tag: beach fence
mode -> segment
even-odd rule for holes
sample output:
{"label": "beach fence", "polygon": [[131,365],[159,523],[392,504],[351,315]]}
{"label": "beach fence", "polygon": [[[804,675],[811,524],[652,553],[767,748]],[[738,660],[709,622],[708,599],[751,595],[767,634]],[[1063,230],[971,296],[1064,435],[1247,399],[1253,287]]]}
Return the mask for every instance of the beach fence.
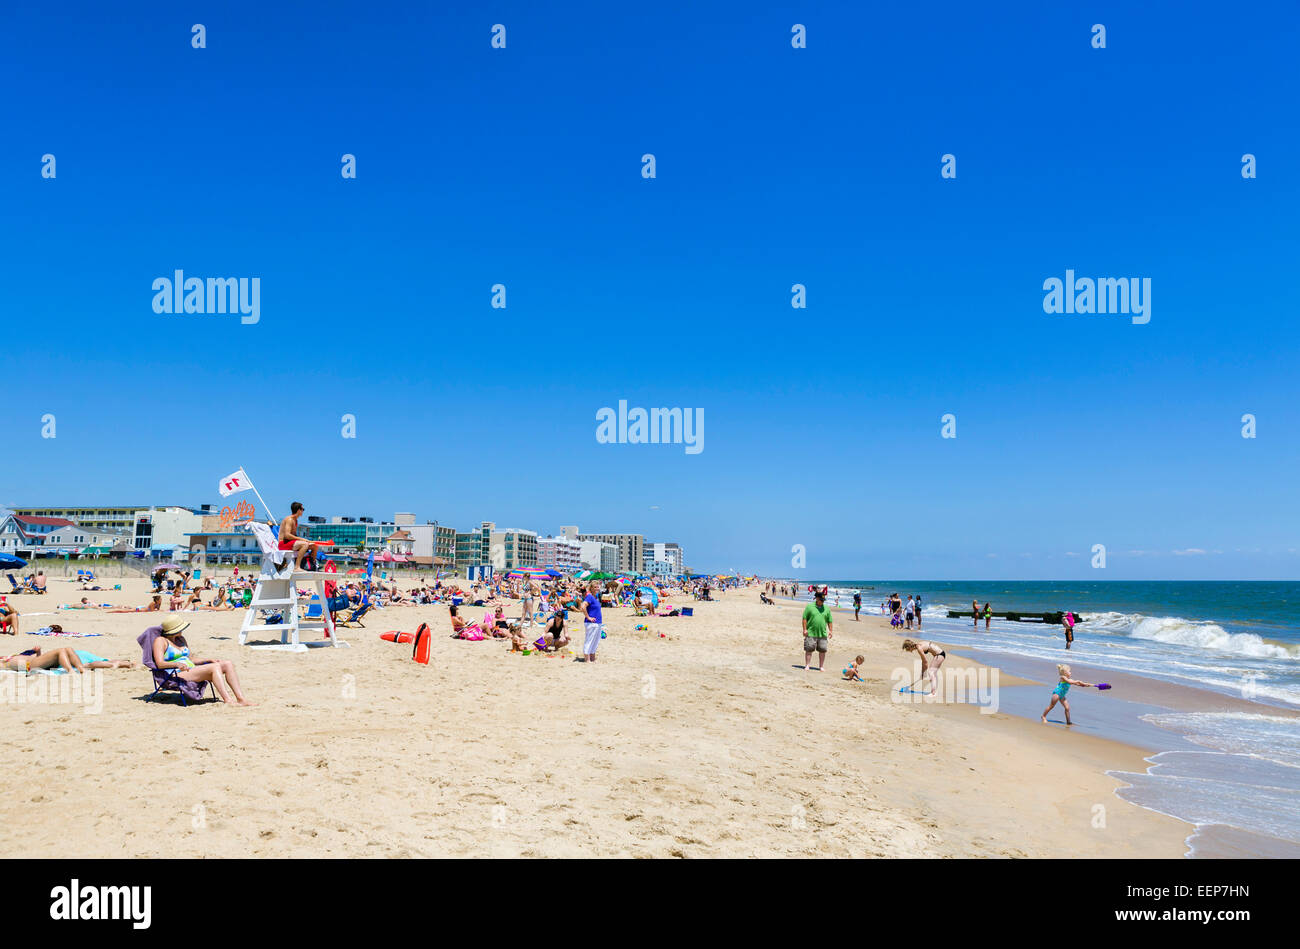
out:
{"label": "beach fence", "polygon": [[28,561],[28,566],[14,572],[25,574],[41,571],[51,579],[68,578],[75,579],[80,571],[90,570],[98,579],[148,578],[156,567],[147,559],[128,558],[124,559],[112,558],[86,558],[77,560],[58,558],[36,558]]}

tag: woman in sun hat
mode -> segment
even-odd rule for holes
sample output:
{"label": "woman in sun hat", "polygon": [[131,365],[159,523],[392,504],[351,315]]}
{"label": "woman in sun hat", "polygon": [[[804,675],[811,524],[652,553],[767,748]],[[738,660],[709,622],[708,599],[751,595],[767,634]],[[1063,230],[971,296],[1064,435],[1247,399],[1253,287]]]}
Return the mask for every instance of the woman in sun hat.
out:
{"label": "woman in sun hat", "polygon": [[242,693],[234,663],[228,660],[208,659],[193,656],[183,634],[190,622],[174,615],[168,615],[161,622],[158,635],[153,642],[153,659],[157,670],[177,669],[179,678],[192,682],[211,682],[222,702],[243,706],[253,706]]}

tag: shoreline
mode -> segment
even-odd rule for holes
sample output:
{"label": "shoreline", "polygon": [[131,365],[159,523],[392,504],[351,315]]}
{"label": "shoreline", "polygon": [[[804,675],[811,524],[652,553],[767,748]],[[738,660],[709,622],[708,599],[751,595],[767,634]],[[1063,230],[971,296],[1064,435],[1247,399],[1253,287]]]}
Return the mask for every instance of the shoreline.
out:
{"label": "shoreline", "polygon": [[[1158,800],[1137,793],[1137,781],[1153,781],[1166,755],[1215,755],[1184,732],[1160,727],[1146,717],[1190,713],[1236,713],[1294,719],[1300,727],[1300,712],[1284,706],[1227,695],[1213,689],[1144,676],[1075,659],[1063,650],[1062,655],[1076,676],[1087,681],[1109,681],[1114,689],[1090,708],[1090,718],[1082,722],[1075,707],[1071,732],[1092,734],[1141,752],[1141,765],[1107,768],[1105,773],[1117,781],[1116,797],[1158,814],[1183,821],[1189,826],[1186,857],[1211,858],[1251,855],[1275,858],[1300,858],[1300,842],[1220,822],[1194,822]],[[999,669],[1015,678],[1003,682],[1002,707],[1024,720],[1036,723],[1056,675],[1051,663],[992,648],[982,651],[969,644],[944,645],[950,655],[959,655],[976,664]],[[942,643],[944,630],[936,627],[909,630],[889,627],[888,618],[877,613],[872,617],[883,631],[895,638],[932,638]],[[852,608],[832,607],[834,613],[852,616]],[[807,599],[781,597],[787,603],[804,605]],[[1054,721],[1060,723],[1059,706]],[[1072,694],[1076,707],[1079,694]]]}

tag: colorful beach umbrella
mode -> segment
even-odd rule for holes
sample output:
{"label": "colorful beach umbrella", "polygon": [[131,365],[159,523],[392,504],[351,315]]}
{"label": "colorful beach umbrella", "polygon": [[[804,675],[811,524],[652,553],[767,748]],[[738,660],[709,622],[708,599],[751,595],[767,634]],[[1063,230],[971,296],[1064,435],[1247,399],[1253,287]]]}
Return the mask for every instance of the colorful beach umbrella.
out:
{"label": "colorful beach umbrella", "polygon": [[516,568],[511,570],[508,575],[512,577],[540,578],[544,578],[548,576],[546,568],[530,566]]}

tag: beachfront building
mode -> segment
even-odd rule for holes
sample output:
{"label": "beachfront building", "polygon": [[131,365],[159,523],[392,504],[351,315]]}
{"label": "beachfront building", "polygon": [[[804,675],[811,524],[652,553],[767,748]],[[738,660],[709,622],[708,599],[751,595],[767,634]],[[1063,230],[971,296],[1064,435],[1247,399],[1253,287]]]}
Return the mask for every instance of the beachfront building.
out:
{"label": "beachfront building", "polygon": [[645,573],[653,575],[679,575],[684,572],[683,568],[684,560],[681,548],[677,543],[646,543],[644,551],[642,568]]}
{"label": "beachfront building", "polygon": [[579,541],[549,536],[537,540],[537,566],[552,567],[563,573],[574,573],[582,568],[581,550],[582,546]]}
{"label": "beachfront building", "polygon": [[388,551],[395,555],[400,555],[405,557],[413,555],[414,537],[405,527],[399,527],[386,538],[385,546]]}
{"label": "beachfront building", "polygon": [[39,516],[10,513],[0,524],[0,552],[29,559],[44,548],[47,536],[57,530],[72,526],[73,522],[65,518]]}
{"label": "beachfront building", "polygon": [[135,552],[148,556],[163,556],[186,559],[190,535],[216,529],[216,522],[219,518],[209,504],[199,508],[172,506],[141,509],[134,512],[132,526],[132,547]]}
{"label": "beachfront building", "polygon": [[187,555],[192,566],[229,564],[236,565],[257,565],[261,563],[262,553],[256,539],[247,528],[226,531],[199,531],[188,536]]}
{"label": "beachfront building", "polygon": [[308,515],[304,522],[300,521],[299,525],[303,536],[315,540],[333,540],[333,545],[322,546],[323,553],[354,553],[360,555],[385,549],[388,538],[394,531],[397,525],[392,522],[377,522],[373,517],[348,515],[327,518],[317,515]]}
{"label": "beachfront building", "polygon": [[87,528],[77,524],[72,524],[66,527],[57,528],[45,535],[45,546],[55,548],[60,553],[66,552],[78,556],[104,556],[115,550],[122,552],[131,546],[131,533],[125,530],[94,528]]}
{"label": "beachfront building", "polygon": [[643,569],[644,547],[644,539],[642,535],[636,534],[577,534],[579,541],[597,541],[613,544],[618,550],[618,563],[617,570],[623,572],[639,572]]}
{"label": "beachfront building", "polygon": [[492,535],[495,529],[495,522],[483,521],[478,529],[466,532],[455,532],[453,560],[456,571],[469,578],[471,569],[476,571],[483,567],[492,565],[491,549]]}
{"label": "beachfront building", "polygon": [[649,576],[666,578],[675,575],[670,563],[662,560],[652,560],[647,563],[643,572]]}
{"label": "beachfront building", "polygon": [[30,518],[53,518],[67,521],[87,528],[128,531],[133,531],[135,520],[135,513],[145,507],[144,505],[112,506],[88,505],[71,507],[17,507],[12,509],[14,514]]}
{"label": "beachfront building", "polygon": [[114,552],[123,553],[130,545],[131,534],[126,530],[85,527],[65,518],[28,516],[8,513],[0,523],[0,552],[29,559],[38,555],[103,556]]}
{"label": "beachfront building", "polygon": [[508,570],[537,565],[538,545],[538,534],[533,531],[515,528],[491,531],[491,563],[497,570]]}
{"label": "beachfront building", "polygon": [[454,563],[457,532],[452,528],[433,522],[433,534],[432,539],[434,563],[439,566],[450,566]]}
{"label": "beachfront building", "polygon": [[37,507],[16,507],[11,510],[14,514],[31,517],[64,519],[85,528],[121,531],[126,531],[134,536],[138,513],[147,510],[160,510],[165,511],[180,510],[193,512],[199,515],[217,514],[215,507],[209,504],[195,507],[181,506],[153,506],[137,504],[124,506],[91,505],[68,507],[41,506]]}
{"label": "beachfront building", "polygon": [[580,563],[582,568],[599,572],[614,573],[618,571],[619,550],[614,544],[598,541],[580,541]]}

